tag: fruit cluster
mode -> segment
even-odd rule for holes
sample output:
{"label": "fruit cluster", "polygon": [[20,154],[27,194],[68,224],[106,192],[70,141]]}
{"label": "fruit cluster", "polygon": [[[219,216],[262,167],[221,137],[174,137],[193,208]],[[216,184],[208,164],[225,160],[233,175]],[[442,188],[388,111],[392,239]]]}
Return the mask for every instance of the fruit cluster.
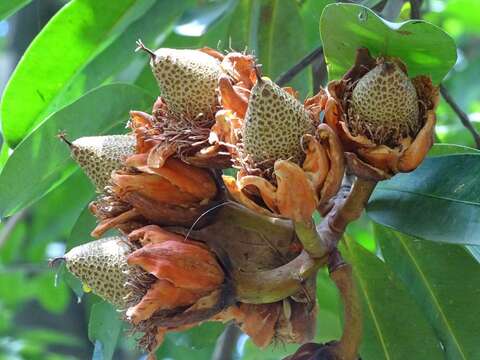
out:
{"label": "fruit cluster", "polygon": [[[314,210],[326,214],[331,208],[331,199],[339,190],[347,166],[356,176],[379,181],[400,172],[413,170],[421,161],[431,145],[438,93],[427,77],[409,79],[406,67],[400,59],[372,58],[366,49],[359,49],[356,62],[342,80],[331,82],[327,89],[301,103],[294,88],[282,88],[261,74],[253,56],[234,52],[225,55],[211,49],[188,50],[162,49],[153,52],[139,42],[139,49],[150,54],[150,64],[162,94],[153,105],[152,114],[134,110],[130,113],[129,134],[80,138],[68,144],[74,157],[94,183],[99,193],[89,210],[100,220],[91,235],[98,238],[111,229],[117,229],[122,235],[90,242],[73,249],[64,256],[67,268],[100,296],[118,307],[135,330],[145,333],[140,342],[151,354],[160,345],[166,332],[187,329],[205,321],[235,321],[261,348],[275,341],[305,343],[313,338],[315,327],[315,276],[291,280],[281,292],[273,286],[290,274],[289,266],[316,257],[307,253],[293,230],[295,224],[311,224]],[[246,240],[259,235],[253,225],[235,226],[235,211],[218,215],[217,209],[233,202],[240,204],[251,216],[264,217],[269,226],[280,228],[289,235],[278,248],[270,242],[279,235],[273,231],[261,238],[270,249],[266,257],[244,248]],[[247,296],[240,289],[257,274],[272,280]],[[236,177],[221,175],[221,169],[232,168],[238,169]]]}

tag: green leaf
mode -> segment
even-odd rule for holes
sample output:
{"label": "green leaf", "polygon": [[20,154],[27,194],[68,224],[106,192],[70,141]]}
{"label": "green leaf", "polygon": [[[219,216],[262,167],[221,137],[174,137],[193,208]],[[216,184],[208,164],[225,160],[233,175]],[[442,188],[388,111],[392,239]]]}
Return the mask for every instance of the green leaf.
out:
{"label": "green leaf", "polygon": [[0,188],[10,190],[0,193],[0,215],[8,216],[37,200],[60,184],[78,168],[70,157],[68,147],[57,138],[58,131],[65,130],[71,139],[89,135],[101,135],[118,132],[128,119],[128,114],[131,109],[143,110],[150,107],[154,99],[138,87],[125,84],[113,84],[100,87],[88,93],[77,101],[53,114],[19,145],[7,162],[0,176]]}
{"label": "green leaf", "polygon": [[[141,16],[124,30],[121,35],[99,54],[80,72],[72,79],[71,83],[61,96],[63,104],[75,100],[86,92],[99,85],[117,79],[123,82],[133,82],[142,70],[149,62],[149,58],[143,53],[134,53],[135,43],[140,37],[144,43],[152,47],[159,46],[171,32],[174,24],[191,2],[190,0],[180,1],[158,0]],[[158,94],[158,85],[155,90],[152,94]],[[149,75],[154,81],[153,76],[149,70]]]}
{"label": "green leaf", "polygon": [[454,144],[445,144],[435,144],[429,152],[428,155],[429,157],[444,156],[455,154],[480,154],[480,150],[473,148],[465,146]]}
{"label": "green leaf", "polygon": [[[416,239],[380,226],[376,226],[375,234],[387,263],[408,286],[411,295],[422,309],[424,313],[435,330],[445,350],[447,359],[475,359],[479,356],[477,335],[480,331],[480,324],[477,317],[473,315],[480,302],[480,266],[463,248],[457,245],[435,243]],[[413,317],[409,310],[408,317]]]}
{"label": "green leaf", "polygon": [[335,2],[335,0],[307,0],[302,4],[300,12],[303,20],[303,25],[305,33],[305,38],[307,46],[308,52],[322,45],[321,41],[318,35],[318,25],[320,17],[325,7],[330,4]]}
{"label": "green leaf", "polygon": [[443,156],[427,158],[420,167],[410,174],[398,174],[390,180],[381,182],[375,191],[367,207],[368,215],[376,222],[413,236],[435,241],[461,244],[480,245],[480,183],[477,175],[480,171],[480,155],[475,153]]}
{"label": "green leaf", "polygon": [[35,297],[46,310],[52,313],[59,314],[64,312],[70,301],[69,291],[63,282],[56,281],[56,275],[52,272],[44,272],[32,280],[33,284],[31,286],[35,286],[36,292]]}
{"label": "green leaf", "polygon": [[[257,21],[255,27],[250,31],[258,31],[258,38],[252,46],[262,65],[262,73],[274,80],[283,73],[298,62],[305,54],[305,45],[302,20],[298,6],[294,0],[262,0],[259,10],[254,13],[258,17],[250,20],[252,22]],[[303,97],[311,92],[311,74],[308,72],[303,72],[294,78],[290,83]],[[252,7],[256,6],[254,1]]]}
{"label": "green leaf", "polygon": [[4,92],[1,107],[2,125],[6,141],[14,148],[31,130],[47,116],[66,103],[61,100],[62,92],[66,90],[75,76],[102,50],[122,34],[129,24],[143,14],[153,4],[153,0],[119,0],[115,1],[73,0],[59,11],[42,30],[24,54],[9,82]]}
{"label": "green leaf", "polygon": [[88,336],[91,342],[95,344],[95,348],[94,359],[103,360],[108,360],[112,359],[123,325],[123,323],[119,317],[120,315],[112,305],[106,302],[100,302],[93,305],[91,310],[88,331]]}
{"label": "green leaf", "polygon": [[392,56],[400,58],[407,65],[409,76],[414,77],[418,75],[429,75],[434,83],[439,84],[456,61],[456,47],[452,38],[439,28],[427,22],[416,20],[399,23],[394,23],[384,20],[366,7],[354,4],[337,4],[326,6],[320,21],[320,31],[330,80],[341,78],[354,63],[356,49],[364,47],[368,48],[373,56]]}
{"label": "green leaf", "polygon": [[440,344],[426,318],[408,293],[405,286],[383,262],[354,241],[350,237],[347,242],[347,257],[352,264],[363,304],[364,324],[364,334],[360,352],[363,359],[412,360],[436,360],[444,358]]}
{"label": "green leaf", "polygon": [[31,0],[5,0],[0,2],[0,21],[5,19],[12,15],[19,10],[31,2]]}
{"label": "green leaf", "polygon": [[174,28],[175,33],[182,36],[199,37],[205,34],[209,28],[223,17],[226,13],[230,11],[235,7],[238,0],[225,0],[227,1],[206,3],[196,7],[187,10],[183,15]]}
{"label": "green leaf", "polygon": [[[227,33],[231,36],[232,47],[240,51],[246,48],[249,53],[253,53],[258,57],[258,61],[262,66],[262,73],[273,80],[298,62],[306,54],[306,50],[302,19],[298,5],[295,0],[246,0],[239,2],[233,13],[232,20]],[[311,75],[309,68],[296,76],[289,84],[299,91],[302,97],[311,92]]]}
{"label": "green leaf", "polygon": [[177,346],[185,347],[191,349],[200,349],[208,347],[214,347],[218,337],[220,336],[224,329],[225,325],[217,322],[208,322],[201,325],[195,327],[189,330],[176,333],[171,333],[167,335],[172,342]]}

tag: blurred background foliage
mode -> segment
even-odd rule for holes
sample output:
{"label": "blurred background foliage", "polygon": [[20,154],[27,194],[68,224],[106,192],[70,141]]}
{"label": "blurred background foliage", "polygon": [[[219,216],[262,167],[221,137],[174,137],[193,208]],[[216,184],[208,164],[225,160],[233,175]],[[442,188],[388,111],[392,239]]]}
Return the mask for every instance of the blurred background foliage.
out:
{"label": "blurred background foliage", "polygon": [[[137,0],[105,1],[3,0],[0,5],[0,89],[4,87],[28,46],[32,44],[2,101],[2,149],[0,153],[0,170],[19,143],[28,149],[24,153],[42,163],[50,151],[33,138],[20,142],[49,116],[60,118],[57,111],[99,86],[123,82],[137,85],[142,95],[125,105],[124,115],[117,115],[116,124],[127,121],[129,105],[147,108],[150,101],[159,93],[144,56],[133,53],[136,38],[140,38],[151,47],[195,47],[208,46],[222,50],[244,50],[257,54],[265,74],[276,80],[306,55],[321,46],[318,24],[321,12],[333,0]],[[0,224],[0,360],[31,359],[86,359],[91,358],[138,359],[144,356],[134,348],[134,341],[127,336],[114,310],[93,295],[84,295],[81,286],[63,272],[48,269],[47,262],[49,258],[63,254],[66,248],[89,240],[88,234],[94,223],[84,208],[94,196],[93,187],[69,160],[69,172],[64,168],[55,170],[56,181],[43,178],[25,162],[8,171],[18,174],[16,182],[38,182],[37,197],[19,193],[13,188],[1,188],[3,220]],[[344,253],[358,268],[360,282],[370,279],[371,288],[362,290],[371,311],[366,314],[367,334],[362,353],[364,359],[380,359],[378,351],[397,353],[391,359],[403,359],[400,349],[388,348],[402,337],[403,344],[424,346],[425,354],[410,359],[438,359],[439,341],[424,345],[430,338],[441,337],[443,346],[454,340],[456,350],[449,355],[451,359],[480,359],[480,348],[476,354],[468,343],[474,334],[467,335],[469,318],[476,318],[466,310],[458,315],[448,304],[448,297],[435,292],[443,286],[450,286],[458,280],[460,273],[446,271],[449,261],[457,261],[464,269],[465,277],[478,275],[478,265],[473,256],[480,254],[477,247],[471,246],[469,255],[459,246],[421,242],[375,224],[366,215],[348,228],[348,240],[344,245]],[[421,7],[423,18],[439,26],[455,39],[458,46],[458,61],[442,83],[480,131],[480,15],[480,2],[476,0],[424,0]],[[185,333],[170,335],[158,353],[159,359],[210,359],[214,353],[218,337],[223,331],[223,325],[207,324]],[[318,276],[319,317],[317,341],[322,342],[338,337],[341,332],[341,312],[336,291],[324,271]],[[443,99],[438,110],[437,142],[475,147],[475,142]],[[232,355],[235,359],[278,359],[295,350],[295,346],[277,345],[261,352],[252,345],[245,336],[236,334]],[[328,81],[324,64],[320,57],[289,81],[305,98]],[[366,0],[357,2],[382,11],[381,16],[392,21],[402,21],[410,18],[410,4],[401,0]],[[437,266],[430,269],[420,261],[414,265],[421,270],[415,275],[398,269],[409,265],[398,263],[392,253],[407,251],[405,258],[413,260],[436,254],[432,261]],[[406,293],[426,288],[417,282],[419,274],[428,278],[432,287],[430,295],[439,308],[426,302],[417,307]],[[94,114],[86,112],[71,120],[93,131],[109,132],[111,128],[96,127]],[[115,97],[118,86],[103,89],[105,97]],[[115,105],[85,101],[87,105],[111,109]],[[424,335],[414,340],[408,334],[413,327]],[[389,306],[394,303],[397,315],[388,314]],[[24,208],[14,201],[25,198]],[[478,299],[476,288],[472,288],[473,299]],[[389,243],[382,240],[390,237],[398,239]],[[455,296],[468,296],[460,289]],[[443,320],[431,320],[439,313]],[[376,348],[380,342],[384,344],[383,350]],[[456,351],[466,356],[455,358]],[[382,339],[369,339],[376,334]],[[399,322],[407,331],[399,330]],[[391,263],[381,261],[391,257]]]}

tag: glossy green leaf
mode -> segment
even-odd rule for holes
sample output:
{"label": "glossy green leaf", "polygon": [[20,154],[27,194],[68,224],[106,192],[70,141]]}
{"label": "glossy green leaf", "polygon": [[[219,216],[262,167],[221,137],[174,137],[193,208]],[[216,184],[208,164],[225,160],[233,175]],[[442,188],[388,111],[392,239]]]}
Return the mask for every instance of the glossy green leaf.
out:
{"label": "glossy green leaf", "polygon": [[34,278],[30,286],[34,286],[36,291],[35,297],[44,308],[50,312],[57,314],[63,313],[70,302],[70,298],[68,289],[64,283],[56,280],[54,272],[44,272]]}
{"label": "glossy green leaf", "polygon": [[[465,249],[457,245],[435,243],[416,239],[380,226],[376,226],[375,235],[381,246],[382,253],[387,263],[408,286],[411,294],[421,308],[433,327],[445,350],[446,358],[452,360],[475,359],[479,357],[478,339],[477,335],[480,331],[480,325],[478,318],[474,315],[480,301],[480,265],[467,253]],[[408,317],[412,316],[409,311]]]}
{"label": "glossy green leaf", "polygon": [[[258,32],[257,39],[252,39],[252,46],[262,65],[262,73],[274,80],[280,75],[297,63],[306,53],[306,48],[304,38],[302,20],[297,3],[292,0],[261,0],[259,8],[255,1],[252,2],[252,14],[257,18],[251,18],[250,31]],[[306,96],[311,90],[311,74],[308,72],[303,72],[295,77],[290,83],[302,96]]]}
{"label": "glossy green leaf", "polygon": [[31,0],[5,0],[0,2],[0,21],[7,18],[31,2]]}
{"label": "glossy green leaf", "polygon": [[434,144],[434,145],[427,155],[430,157],[445,156],[455,154],[480,154],[480,150],[473,148],[465,146],[454,144]]}
{"label": "glossy green leaf", "polygon": [[[61,96],[62,103],[66,103],[75,100],[96,86],[119,79],[123,82],[133,82],[142,70],[149,62],[149,58],[144,52],[134,53],[135,44],[137,39],[141,39],[144,43],[153,48],[158,47],[171,32],[174,24],[180,17],[185,9],[189,6],[191,0],[180,1],[158,0],[141,16],[127,27],[118,38],[102,51],[80,72],[72,79],[71,83]],[[158,95],[158,85],[151,94]],[[150,71],[149,76],[154,80]]]}
{"label": "glossy green leaf", "polygon": [[224,329],[224,325],[216,322],[208,322],[188,330],[176,333],[168,333],[164,342],[156,353],[158,359],[162,359],[173,358],[177,360],[188,360],[192,358],[200,360],[207,360],[211,359],[217,339]]}
{"label": "glossy green leaf", "polygon": [[29,226],[30,232],[28,238],[28,247],[24,247],[23,252],[23,257],[29,261],[44,264],[46,256],[53,257],[64,255],[59,248],[69,234],[82,209],[92,197],[94,192],[89,179],[81,171],[77,171],[63,183],[34,204],[29,210],[36,215],[29,219]]}
{"label": "glossy green leaf", "polygon": [[303,24],[305,33],[305,38],[308,51],[312,51],[314,49],[322,45],[321,41],[318,35],[318,26],[319,20],[323,11],[326,6],[335,2],[335,0],[306,0],[301,6],[300,12],[303,20]]}
{"label": "glossy green leaf", "polygon": [[106,302],[100,302],[93,305],[91,310],[88,331],[88,337],[95,345],[95,350],[93,359],[100,360],[109,360],[113,358],[113,354],[117,344],[123,325],[123,323],[120,319],[120,315],[112,305]]}
{"label": "glossy green leaf", "polygon": [[375,191],[367,207],[368,215],[376,222],[400,231],[407,234],[430,240],[443,242],[476,245],[480,244],[480,182],[477,175],[480,171],[480,154],[458,154],[428,158],[414,172],[407,174],[398,174],[390,180],[381,182]]}
{"label": "glossy green leaf", "polygon": [[[31,130],[47,116],[65,104],[62,98],[62,94],[68,87],[77,74],[88,64],[93,60],[98,53],[120,36],[127,26],[148,10],[154,0],[125,0],[107,1],[85,0],[73,0],[57,13],[30,45],[9,81],[3,95],[1,110],[3,132],[6,140],[12,147],[17,145]],[[84,81],[88,80],[85,75]]]}
{"label": "glossy green leaf", "polygon": [[145,110],[149,108],[155,99],[138,87],[124,84],[114,84],[101,87],[90,92],[75,102],[53,114],[20,144],[8,160],[0,176],[0,188],[9,190],[0,192],[0,215],[8,216],[37,200],[60,184],[78,168],[70,157],[68,147],[57,138],[58,131],[65,130],[71,140],[82,136],[97,135],[119,132],[125,125],[131,109]]}
{"label": "glossy green leaf", "polygon": [[337,4],[327,6],[322,15],[320,23],[320,31],[330,80],[341,78],[354,63],[356,49],[364,47],[368,48],[373,56],[392,56],[400,58],[407,66],[410,77],[420,75],[429,75],[436,84],[440,83],[456,61],[456,47],[453,39],[441,29],[429,23],[417,20],[400,23],[394,23],[383,20],[372,11],[364,6],[353,4]]}
{"label": "glossy green leaf", "polygon": [[360,351],[362,359],[369,360],[379,359],[396,360],[437,360],[443,358],[443,352],[440,344],[426,318],[411,297],[402,281],[380,260],[350,238],[347,243],[347,250],[346,255],[353,267],[357,281],[358,288],[363,302],[364,330],[362,345]]}
{"label": "glossy green leaf", "polygon": [[175,33],[184,36],[199,37],[205,34],[209,28],[223,17],[226,13],[230,11],[235,7],[238,0],[227,0],[220,2],[213,2],[202,4],[194,8],[188,9],[177,23],[174,28]]}

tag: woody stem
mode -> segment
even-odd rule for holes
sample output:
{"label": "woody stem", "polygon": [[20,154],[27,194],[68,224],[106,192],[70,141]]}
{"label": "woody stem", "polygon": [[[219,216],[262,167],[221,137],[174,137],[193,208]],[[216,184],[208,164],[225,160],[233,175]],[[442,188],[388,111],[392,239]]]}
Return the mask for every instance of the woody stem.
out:
{"label": "woody stem", "polygon": [[330,277],[335,284],[338,290],[343,303],[344,313],[344,324],[343,333],[341,339],[333,345],[333,352],[337,359],[346,360],[356,360],[358,356],[358,351],[361,343],[362,333],[362,315],[358,293],[353,278],[352,267],[343,261],[338,251],[334,251],[331,257],[335,259],[330,261]]}

